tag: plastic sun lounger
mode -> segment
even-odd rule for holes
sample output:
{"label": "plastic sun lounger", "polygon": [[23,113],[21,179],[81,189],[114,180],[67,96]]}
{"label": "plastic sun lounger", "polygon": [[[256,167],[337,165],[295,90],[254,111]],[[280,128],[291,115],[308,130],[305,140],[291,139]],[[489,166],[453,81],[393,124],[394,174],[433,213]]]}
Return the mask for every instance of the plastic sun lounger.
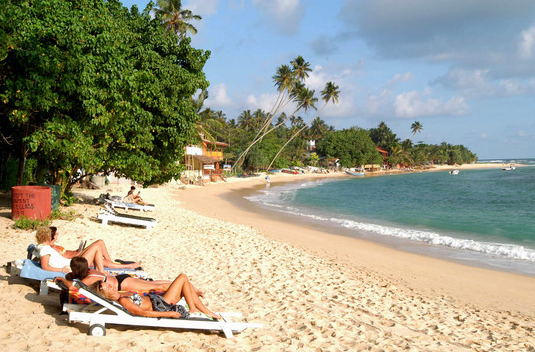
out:
{"label": "plastic sun lounger", "polygon": [[39,295],[47,295],[50,288],[60,289],[51,285],[47,285],[47,280],[52,280],[56,277],[60,276],[65,277],[64,273],[43,270],[38,262],[33,261],[29,259],[18,259],[8,263],[8,273],[14,276],[19,276],[26,279],[39,281]]}
{"label": "plastic sun lounger", "polygon": [[126,210],[127,211],[131,209],[138,210],[142,212],[147,211],[154,211],[155,207],[156,206],[152,204],[144,205],[140,204],[128,203],[121,201],[117,201],[108,199],[104,199],[105,203],[110,205],[113,208],[122,208]]}
{"label": "plastic sun lounger", "polygon": [[[52,280],[56,277],[65,277],[66,274],[61,272],[49,271],[42,269],[40,263],[35,260],[31,260],[35,246],[34,244],[30,244],[27,249],[28,254],[26,259],[18,259],[7,263],[7,271],[10,275],[19,276],[26,279],[39,281],[40,284],[39,289],[39,295],[47,295],[50,288],[61,290]],[[146,273],[141,270],[120,268],[122,269],[108,268],[106,266],[105,270],[110,273],[119,274],[125,273],[133,275],[136,277],[142,278],[146,277]],[[81,240],[79,249],[85,247],[86,241]]]}
{"label": "plastic sun lounger", "polygon": [[227,338],[232,338],[234,333],[240,332],[247,328],[263,328],[262,324],[247,323],[239,322],[231,322],[230,317],[241,317],[241,313],[217,313],[223,317],[223,320],[191,319],[155,318],[137,316],[133,315],[117,303],[109,300],[89,290],[87,286],[78,281],[74,284],[78,287],[80,293],[97,303],[100,307],[94,304],[88,305],[65,304],[63,309],[69,314],[69,322],[81,322],[89,325],[88,335],[101,336],[106,335],[105,325],[109,324],[168,328],[194,330],[206,330],[223,332]]}
{"label": "plastic sun lounger", "polygon": [[113,222],[126,224],[131,225],[142,226],[148,229],[154,228],[157,224],[156,219],[147,217],[136,216],[127,214],[121,214],[117,212],[110,206],[106,204],[105,209],[101,209],[101,211],[97,214],[97,218],[101,220],[103,225],[107,225],[109,221]]}

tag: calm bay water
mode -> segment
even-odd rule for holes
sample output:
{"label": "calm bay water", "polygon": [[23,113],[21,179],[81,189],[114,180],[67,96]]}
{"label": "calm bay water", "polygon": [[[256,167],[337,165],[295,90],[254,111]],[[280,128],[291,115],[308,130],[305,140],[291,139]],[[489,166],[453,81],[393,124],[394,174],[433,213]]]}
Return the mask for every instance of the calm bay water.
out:
{"label": "calm bay water", "polygon": [[404,174],[378,177],[351,178],[340,180],[326,180],[270,187],[248,198],[265,207],[302,217],[308,221],[341,228],[348,235],[387,243],[398,248],[476,265],[531,275],[535,276],[535,167],[529,166],[510,171],[498,169],[462,170],[456,177],[445,171]]}

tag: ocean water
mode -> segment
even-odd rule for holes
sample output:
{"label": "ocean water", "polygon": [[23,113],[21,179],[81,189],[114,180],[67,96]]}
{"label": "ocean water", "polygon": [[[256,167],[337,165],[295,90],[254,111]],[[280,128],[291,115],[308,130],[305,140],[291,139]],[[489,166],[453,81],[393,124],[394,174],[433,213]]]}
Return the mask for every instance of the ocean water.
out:
{"label": "ocean water", "polygon": [[524,160],[528,167],[519,167],[512,171],[497,169],[461,170],[459,175],[450,175],[447,171],[414,173],[371,177],[323,180],[301,183],[290,183],[268,187],[246,198],[261,206],[298,217],[310,222],[340,229],[341,234],[380,242],[405,250],[488,268],[535,276],[535,160]]}

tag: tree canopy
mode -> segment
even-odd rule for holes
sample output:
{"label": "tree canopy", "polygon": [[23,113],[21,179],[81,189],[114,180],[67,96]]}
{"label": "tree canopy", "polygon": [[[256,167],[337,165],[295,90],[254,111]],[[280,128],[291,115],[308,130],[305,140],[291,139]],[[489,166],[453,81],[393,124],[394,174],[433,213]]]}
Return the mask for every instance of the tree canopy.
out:
{"label": "tree canopy", "polygon": [[338,158],[339,162],[342,167],[353,167],[358,165],[371,164],[381,164],[383,159],[377,150],[367,131],[361,128],[353,127],[352,128],[329,132],[318,142],[317,147],[318,154]]}
{"label": "tree canopy", "polygon": [[189,39],[181,40],[174,34],[164,35],[161,16],[151,17],[152,3],[141,13],[135,5],[130,11],[117,0],[22,0],[5,2],[0,7],[0,38],[4,39],[0,45],[0,122],[2,127],[0,141],[2,164],[11,158],[18,159],[22,166],[27,158],[37,159],[39,169],[51,171],[52,183],[70,187],[77,169],[85,169],[86,173],[114,172],[146,184],[161,183],[179,175],[181,168],[176,162],[182,158],[185,145],[195,138],[195,125],[198,119],[195,105],[191,98],[197,90],[208,88],[208,83],[202,70],[210,53],[191,48]]}

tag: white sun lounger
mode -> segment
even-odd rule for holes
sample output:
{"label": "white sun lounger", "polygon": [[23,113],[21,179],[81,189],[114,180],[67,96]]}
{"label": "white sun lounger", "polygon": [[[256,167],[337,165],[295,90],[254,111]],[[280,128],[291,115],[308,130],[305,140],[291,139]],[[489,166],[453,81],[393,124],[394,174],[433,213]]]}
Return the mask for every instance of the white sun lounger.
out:
{"label": "white sun lounger", "polygon": [[136,216],[127,214],[121,214],[116,211],[110,206],[106,203],[105,209],[101,209],[99,213],[97,214],[97,218],[101,220],[103,225],[107,225],[109,221],[113,222],[131,225],[142,226],[148,229],[154,228],[157,224],[156,219],[147,217]]}
{"label": "white sun lounger", "polygon": [[106,334],[105,324],[111,324],[153,327],[157,327],[192,330],[206,330],[223,332],[227,338],[232,338],[234,333],[240,332],[247,328],[263,328],[262,324],[247,323],[239,322],[231,322],[230,317],[241,317],[241,313],[217,313],[225,319],[220,320],[194,319],[151,318],[133,315],[116,302],[107,299],[89,290],[87,286],[80,282],[74,284],[79,288],[79,292],[88,298],[99,304],[88,305],[64,304],[64,309],[69,315],[69,322],[78,322],[89,324],[88,335],[103,336]]}
{"label": "white sun lounger", "polygon": [[126,210],[127,211],[131,209],[138,210],[142,212],[147,211],[154,211],[155,207],[156,206],[152,204],[144,205],[140,204],[128,203],[121,201],[112,200],[108,199],[104,199],[105,203],[110,205],[113,208],[121,208]]}

